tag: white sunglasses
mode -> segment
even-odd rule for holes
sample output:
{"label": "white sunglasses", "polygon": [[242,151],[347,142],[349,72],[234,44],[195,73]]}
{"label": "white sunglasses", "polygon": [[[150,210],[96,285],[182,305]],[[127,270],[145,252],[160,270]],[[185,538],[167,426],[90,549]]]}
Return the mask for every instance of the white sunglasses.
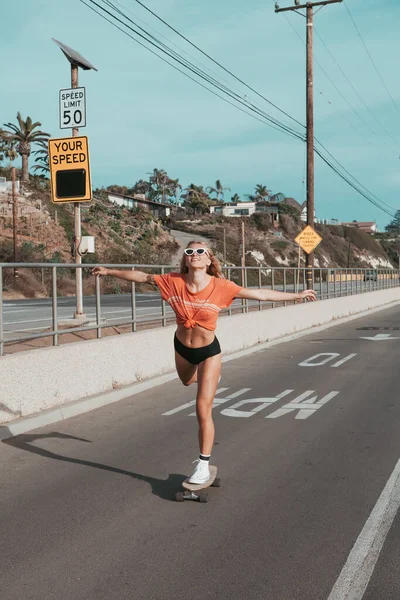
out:
{"label": "white sunglasses", "polygon": [[184,251],[184,252],[187,256],[191,256],[194,254],[196,254],[200,256],[204,254],[207,254],[207,249],[205,248],[186,248]]}

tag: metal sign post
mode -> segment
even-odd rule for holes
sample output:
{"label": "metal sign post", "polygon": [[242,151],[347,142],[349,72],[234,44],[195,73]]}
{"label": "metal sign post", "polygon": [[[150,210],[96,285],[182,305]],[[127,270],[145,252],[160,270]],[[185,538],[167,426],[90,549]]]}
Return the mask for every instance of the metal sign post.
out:
{"label": "metal sign post", "polygon": [[[74,240],[75,262],[78,266],[82,263],[82,258],[79,251],[79,246],[81,242],[81,219],[80,204],[76,201],[74,204],[74,213],[75,233]],[[74,315],[75,318],[80,319],[85,317],[83,310],[83,293],[82,270],[81,268],[76,268],[76,311]],[[74,63],[71,63],[71,88],[78,88],[78,65]],[[72,136],[77,137],[79,132],[78,128],[72,128]]]}
{"label": "metal sign post", "polygon": [[[85,70],[97,70],[92,64],[71,48],[53,38],[53,41],[59,46],[71,65],[71,88],[70,93],[76,95],[70,100],[75,101],[84,100],[84,97],[80,97],[80,92],[83,88],[78,88],[78,69],[79,67]],[[81,225],[80,202],[74,202],[74,211],[75,233],[74,240],[75,262],[78,266],[82,263],[81,256],[78,250],[81,240]],[[83,311],[82,276],[82,268],[76,268],[76,311],[74,317],[78,319],[86,318]],[[66,108],[76,108],[77,110],[71,116],[70,112],[65,115],[60,114],[60,123],[68,121],[68,116],[71,120],[69,124],[65,123],[64,128],[72,127],[72,137],[78,136],[78,126],[86,126],[86,109],[84,125],[78,122],[82,114],[77,111],[82,107],[68,107]],[[63,91],[60,92],[60,98]]]}

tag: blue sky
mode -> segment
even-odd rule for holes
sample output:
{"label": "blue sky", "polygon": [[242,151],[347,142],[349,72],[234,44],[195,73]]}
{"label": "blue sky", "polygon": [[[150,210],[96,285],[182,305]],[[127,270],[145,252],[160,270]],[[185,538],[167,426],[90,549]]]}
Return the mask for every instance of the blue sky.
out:
{"label": "blue sky", "polygon": [[[305,149],[304,144],[264,125],[225,103],[173,69],[114,28],[77,0],[15,0],[7,6],[7,28],[2,29],[0,66],[2,77],[0,117],[2,123],[15,120],[17,111],[38,121],[54,137],[62,137],[70,133],[58,127],[58,90],[70,86],[69,64],[51,39],[55,38],[77,50],[98,68],[98,72],[80,72],[80,85],[85,86],[87,95],[87,127],[80,132],[89,136],[93,185],[97,187],[114,183],[131,185],[155,167],[165,169],[171,177],[179,177],[181,184],[212,185],[218,177],[226,187],[244,197],[259,183],[300,201],[304,200]],[[376,74],[343,3],[324,7],[315,17],[316,30],[358,93],[348,83],[319,38],[315,37],[315,58],[338,88],[334,86],[315,63],[315,135],[344,167],[377,197],[391,206],[393,212],[400,208],[398,189],[400,185],[400,84],[398,73],[400,3],[396,0],[345,0],[396,106]],[[204,0],[200,3],[187,0],[145,0],[145,4],[227,68],[300,122],[305,123],[305,47],[289,24],[305,39],[305,20],[294,13],[275,14],[273,0]],[[315,175],[316,217],[346,220],[376,220],[381,230],[392,218],[368,202],[341,180],[317,156]],[[279,119],[288,123],[288,119],[229,77],[165,27],[133,0],[118,0],[119,5],[146,23],[145,27],[160,38],[162,34],[236,90]],[[289,0],[280,0],[281,7],[291,4]]]}

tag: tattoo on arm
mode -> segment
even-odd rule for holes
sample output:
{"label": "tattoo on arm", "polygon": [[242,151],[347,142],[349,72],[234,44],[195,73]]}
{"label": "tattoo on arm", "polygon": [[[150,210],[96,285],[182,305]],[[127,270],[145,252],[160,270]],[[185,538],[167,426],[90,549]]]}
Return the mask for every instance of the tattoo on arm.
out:
{"label": "tattoo on arm", "polygon": [[146,282],[153,285],[156,285],[155,281],[154,276],[153,274],[148,274],[146,278]]}

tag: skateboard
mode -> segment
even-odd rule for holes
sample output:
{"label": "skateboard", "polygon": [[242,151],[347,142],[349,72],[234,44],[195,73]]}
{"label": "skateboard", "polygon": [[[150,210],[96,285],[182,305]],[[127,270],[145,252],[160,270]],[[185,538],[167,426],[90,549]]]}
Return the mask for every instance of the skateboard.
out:
{"label": "skateboard", "polygon": [[205,483],[199,484],[192,484],[188,482],[188,478],[182,482],[182,486],[185,491],[181,492],[177,492],[175,495],[175,500],[179,502],[183,502],[185,500],[195,500],[201,502],[208,502],[208,494],[205,490],[209,487],[221,487],[221,479],[216,477],[217,473],[217,466],[210,466],[210,477]]}

